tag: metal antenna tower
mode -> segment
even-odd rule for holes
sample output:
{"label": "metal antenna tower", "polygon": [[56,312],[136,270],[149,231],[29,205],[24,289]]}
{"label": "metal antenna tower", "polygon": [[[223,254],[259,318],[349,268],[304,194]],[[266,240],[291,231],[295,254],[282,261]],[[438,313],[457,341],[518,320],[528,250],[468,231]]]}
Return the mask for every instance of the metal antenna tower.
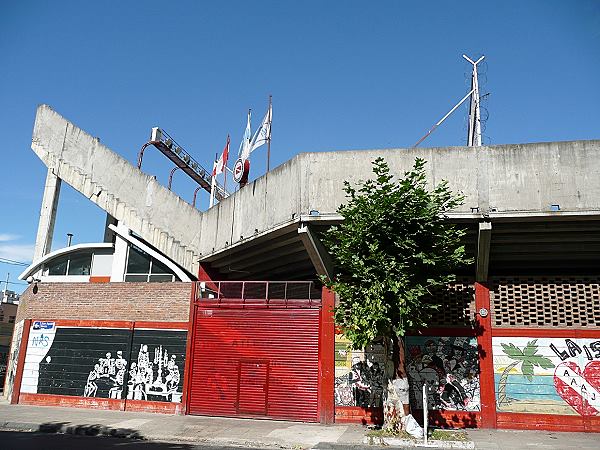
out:
{"label": "metal antenna tower", "polygon": [[469,120],[468,125],[467,146],[482,146],[481,123],[480,100],[477,65],[483,60],[485,56],[482,56],[475,62],[465,55],[461,55],[473,66],[471,81],[471,101],[469,111]]}

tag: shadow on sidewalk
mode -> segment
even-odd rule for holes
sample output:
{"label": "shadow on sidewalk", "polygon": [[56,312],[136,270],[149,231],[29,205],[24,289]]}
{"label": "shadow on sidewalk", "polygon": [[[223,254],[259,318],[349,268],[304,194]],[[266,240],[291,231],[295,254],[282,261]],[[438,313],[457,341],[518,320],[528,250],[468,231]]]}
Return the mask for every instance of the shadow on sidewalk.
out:
{"label": "shadow on sidewalk", "polygon": [[[59,450],[78,450],[129,449],[142,448],[150,450],[197,450],[203,448],[202,446],[186,444],[155,442],[138,439],[119,439],[111,437],[69,434],[57,434],[48,430],[44,432],[20,432],[4,431],[0,432],[1,448],[26,450],[30,449]],[[98,426],[93,425],[88,429],[92,430]]]}
{"label": "shadow on sidewalk", "polygon": [[71,422],[49,422],[40,424],[37,431],[41,433],[55,433],[85,436],[99,436],[116,437],[134,439],[145,439],[137,430],[124,428],[112,428],[108,426],[99,424],[91,424],[69,425]]}

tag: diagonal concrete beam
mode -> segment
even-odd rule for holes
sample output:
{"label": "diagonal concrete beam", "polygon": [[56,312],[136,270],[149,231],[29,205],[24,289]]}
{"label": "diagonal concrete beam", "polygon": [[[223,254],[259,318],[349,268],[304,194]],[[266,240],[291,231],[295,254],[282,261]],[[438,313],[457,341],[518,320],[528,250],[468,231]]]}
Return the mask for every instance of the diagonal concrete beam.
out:
{"label": "diagonal concrete beam", "polygon": [[330,279],[333,275],[333,264],[330,256],[324,246],[316,235],[309,227],[309,225],[301,223],[298,229],[298,233],[307,252],[318,274],[323,275]]}
{"label": "diagonal concrete beam", "polygon": [[476,281],[481,282],[487,281],[488,275],[489,262],[491,238],[492,226],[491,222],[480,222],[478,232],[477,260],[476,263]]}

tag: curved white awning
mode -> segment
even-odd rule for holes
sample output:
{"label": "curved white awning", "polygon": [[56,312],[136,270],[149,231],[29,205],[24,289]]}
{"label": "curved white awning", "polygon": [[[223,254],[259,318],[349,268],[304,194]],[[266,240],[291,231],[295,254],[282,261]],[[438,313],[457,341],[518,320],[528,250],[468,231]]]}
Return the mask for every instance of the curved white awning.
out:
{"label": "curved white awning", "polygon": [[82,244],[77,244],[56,250],[47,254],[40,259],[35,261],[20,274],[18,278],[20,280],[26,280],[30,276],[37,272],[41,267],[45,263],[53,258],[82,250],[111,249],[115,246],[111,243],[84,243]]}

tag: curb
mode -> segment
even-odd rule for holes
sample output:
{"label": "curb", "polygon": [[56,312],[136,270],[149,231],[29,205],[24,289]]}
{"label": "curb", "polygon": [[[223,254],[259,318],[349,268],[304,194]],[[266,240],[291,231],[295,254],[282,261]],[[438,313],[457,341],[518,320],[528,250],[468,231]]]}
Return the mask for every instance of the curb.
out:
{"label": "curb", "polygon": [[53,423],[40,423],[18,422],[5,421],[7,422],[0,422],[0,431],[9,431],[39,433],[56,434],[65,434],[86,436],[109,437],[134,439],[159,442],[182,443],[190,443],[201,444],[209,447],[236,446],[244,447],[255,446],[259,448],[274,449],[296,448],[297,445],[274,442],[263,442],[255,440],[239,439],[217,438],[210,439],[204,438],[197,438],[186,436],[166,436],[163,434],[152,434],[142,435],[139,431],[123,428],[112,428],[104,425],[96,424],[67,424],[59,422]]}
{"label": "curb", "polygon": [[414,448],[432,448],[455,449],[475,449],[474,441],[452,441],[430,440],[425,444],[421,441],[388,437],[370,437],[366,436],[363,440],[363,443],[369,445],[395,446],[400,448],[400,446]]}

